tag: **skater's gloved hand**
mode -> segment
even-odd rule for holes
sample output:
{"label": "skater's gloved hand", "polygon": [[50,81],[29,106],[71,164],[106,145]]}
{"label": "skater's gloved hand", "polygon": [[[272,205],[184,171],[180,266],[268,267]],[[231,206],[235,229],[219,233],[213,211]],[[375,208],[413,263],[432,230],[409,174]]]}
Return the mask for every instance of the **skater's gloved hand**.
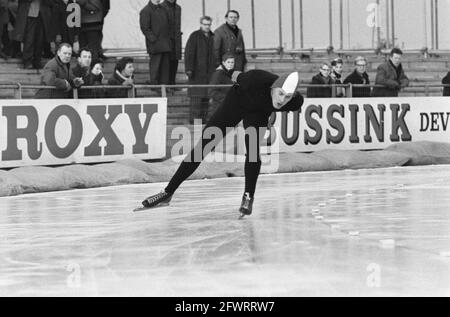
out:
{"label": "skater's gloved hand", "polygon": [[193,72],[191,71],[186,71],[186,73],[187,77],[191,78],[193,76]]}

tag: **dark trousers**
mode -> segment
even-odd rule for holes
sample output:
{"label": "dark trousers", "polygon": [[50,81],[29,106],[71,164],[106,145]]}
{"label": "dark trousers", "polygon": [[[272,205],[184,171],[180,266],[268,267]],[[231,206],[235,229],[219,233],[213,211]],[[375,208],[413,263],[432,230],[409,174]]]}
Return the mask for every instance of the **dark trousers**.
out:
{"label": "dark trousers", "polygon": [[244,170],[245,174],[245,192],[248,192],[253,197],[256,187],[257,180],[261,169],[260,150],[259,142],[260,138],[259,128],[267,127],[268,121],[267,115],[258,113],[247,113],[243,108],[239,106],[237,93],[231,89],[225,100],[213,115],[209,122],[205,125],[202,138],[199,142],[181,164],[166,188],[166,192],[173,194],[184,181],[195,172],[206,155],[208,151],[205,151],[205,147],[211,148],[209,143],[212,141],[216,144],[220,142],[221,138],[213,136],[209,138],[205,135],[205,131],[210,127],[215,127],[221,130],[223,138],[227,127],[234,127],[243,119],[244,129],[251,127],[255,128],[256,134],[245,135],[246,157],[245,166]]}
{"label": "dark trousers", "polygon": [[24,64],[33,63],[36,65],[40,63],[42,56],[45,35],[44,34],[44,28],[41,16],[34,18],[28,17],[27,19],[23,41],[23,60]]}
{"label": "dark trousers", "polygon": [[168,85],[170,77],[170,54],[168,51],[167,53],[151,54],[149,63],[150,71],[150,85]]}
{"label": "dark trousers", "polygon": [[177,74],[179,61],[176,59],[174,60],[170,60],[170,65],[169,80],[169,84],[171,85],[175,85],[176,83],[176,76]]}
{"label": "dark trousers", "polygon": [[4,48],[8,45],[9,41],[8,39],[7,24],[0,24],[0,51],[4,50]]}
{"label": "dark trousers", "polygon": [[92,60],[96,60],[101,52],[102,31],[100,30],[93,30],[83,31],[83,29],[82,29],[79,36],[80,46],[80,48],[87,47],[92,51]]}

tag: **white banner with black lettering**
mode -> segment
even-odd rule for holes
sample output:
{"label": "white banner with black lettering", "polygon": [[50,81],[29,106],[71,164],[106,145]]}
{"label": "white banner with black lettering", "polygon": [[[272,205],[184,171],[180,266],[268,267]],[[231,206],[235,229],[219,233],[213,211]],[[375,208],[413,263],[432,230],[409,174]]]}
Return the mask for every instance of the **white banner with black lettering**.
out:
{"label": "white banner with black lettering", "polygon": [[271,118],[271,123],[275,129],[271,129],[272,152],[311,152],[326,149],[353,150],[376,149],[383,149],[395,143],[421,141],[450,142],[450,98],[442,97],[421,97],[403,98],[362,98],[306,99],[300,111],[295,113],[278,113]]}
{"label": "white banner with black lettering", "polygon": [[113,161],[130,158],[145,159],[162,159],[166,154],[167,98],[143,98],[141,99],[97,99],[63,100],[0,100],[0,168],[36,165],[54,165],[74,163],[89,163]]}

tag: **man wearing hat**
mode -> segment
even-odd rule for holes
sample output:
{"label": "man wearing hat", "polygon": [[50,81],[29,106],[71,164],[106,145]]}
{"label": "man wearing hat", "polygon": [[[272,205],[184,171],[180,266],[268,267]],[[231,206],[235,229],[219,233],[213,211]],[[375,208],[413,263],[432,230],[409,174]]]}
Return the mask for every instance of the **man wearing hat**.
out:
{"label": "man wearing hat", "polygon": [[226,128],[233,128],[242,120],[245,130],[252,129],[257,133],[253,138],[246,134],[245,141],[246,150],[245,173],[245,189],[240,210],[241,216],[251,215],[256,185],[261,167],[260,150],[259,142],[261,129],[267,128],[269,118],[273,112],[279,112],[298,111],[303,103],[303,98],[297,91],[300,75],[296,72],[286,75],[280,76],[261,70],[252,70],[245,73],[236,72],[233,76],[235,84],[228,92],[223,102],[206,125],[203,131],[202,139],[184,160],[166,188],[160,193],[149,197],[142,202],[143,206],[135,211],[168,205],[174,193],[183,182],[194,173],[208,152],[205,148],[212,140],[219,142],[216,137],[208,137],[208,130],[218,129],[222,132],[221,137],[225,136]]}

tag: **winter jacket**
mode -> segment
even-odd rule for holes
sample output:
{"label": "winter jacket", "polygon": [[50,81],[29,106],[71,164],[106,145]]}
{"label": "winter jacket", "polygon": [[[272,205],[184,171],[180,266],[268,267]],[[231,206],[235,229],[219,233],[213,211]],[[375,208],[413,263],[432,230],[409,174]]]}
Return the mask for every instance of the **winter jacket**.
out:
{"label": "winter jacket", "polygon": [[409,85],[409,81],[408,77],[404,73],[402,65],[400,64],[398,69],[395,68],[390,60],[378,66],[375,84],[385,86],[383,87],[375,87],[373,90],[373,97],[397,97],[399,92],[401,88],[407,87]]}
{"label": "winter jacket", "polygon": [[320,73],[318,74],[312,78],[311,85],[330,85],[330,87],[308,87],[307,92],[307,97],[310,98],[328,98],[332,97],[332,89],[331,85],[335,84],[334,80],[330,77],[327,78],[323,77]]}
{"label": "winter jacket", "polygon": [[41,80],[41,84],[47,86],[55,86],[57,90],[40,89],[36,94],[36,98],[45,99],[72,98],[72,93],[71,89],[73,85],[73,79],[75,78],[72,71],[70,67],[70,63],[66,64],[63,64],[59,57],[55,57],[48,62],[45,66],[42,71]]}
{"label": "winter jacket", "polygon": [[173,4],[168,1],[165,1],[161,4],[167,9],[169,16],[170,31],[171,47],[171,60],[181,60],[182,56],[182,42],[181,21],[181,8],[175,0]]}
{"label": "winter jacket", "polygon": [[108,13],[110,8],[110,0],[77,0],[77,2],[81,8],[81,23],[82,27],[81,31],[93,31],[97,30],[100,31],[103,29],[104,19]]}
{"label": "winter jacket", "polygon": [[[370,85],[370,82],[368,74],[365,71],[362,76],[355,70],[355,71],[350,74],[344,81],[344,84],[363,85]],[[370,97],[371,95],[371,88],[369,87],[353,87],[352,90],[352,96],[355,97]]]}
{"label": "winter jacket", "polygon": [[212,74],[216,68],[213,49],[214,49],[214,34],[210,31],[208,38],[201,30],[197,30],[190,35],[185,48],[185,72],[192,72],[192,76],[190,78],[190,84],[208,84]]}
{"label": "winter jacket", "polygon": [[[211,85],[233,85],[232,78],[232,74],[233,70],[230,71],[226,70],[221,64],[213,74],[209,83]],[[222,103],[227,93],[230,88],[223,87],[223,88],[218,87],[214,88],[209,88],[209,92],[210,102],[213,106],[217,106],[217,105]]]}
{"label": "winter jacket", "polygon": [[140,28],[146,39],[147,52],[150,54],[158,54],[171,52],[170,25],[169,15],[167,9],[161,5],[155,5],[149,1],[148,5],[143,8],[140,13]]}
{"label": "winter jacket", "polygon": [[215,36],[214,39],[214,53],[216,64],[215,66],[219,66],[221,64],[222,58],[225,53],[229,53],[235,55],[235,71],[244,71],[245,67],[247,63],[244,40],[243,38],[242,31],[238,28],[237,37],[226,23],[225,23],[214,31]]}
{"label": "winter jacket", "polygon": [[[40,9],[40,15],[43,22],[45,38],[47,42],[54,42],[56,34],[52,16],[53,8],[56,4],[54,0],[41,0]],[[19,0],[19,3],[13,37],[15,41],[23,42],[26,25],[29,11],[32,0]]]}

